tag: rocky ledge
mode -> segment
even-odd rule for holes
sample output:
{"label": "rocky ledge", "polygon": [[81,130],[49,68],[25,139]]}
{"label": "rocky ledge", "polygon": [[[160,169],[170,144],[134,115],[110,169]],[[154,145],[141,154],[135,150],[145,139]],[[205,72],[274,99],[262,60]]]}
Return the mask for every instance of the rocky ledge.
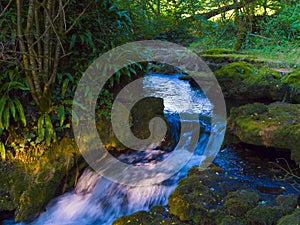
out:
{"label": "rocky ledge", "polygon": [[292,104],[277,102],[268,105],[257,103],[244,105],[237,108],[232,108],[230,114],[228,121],[227,134],[227,141],[232,142],[240,142],[260,146],[272,147],[276,149],[287,149],[291,151],[291,158],[300,166],[300,153],[299,149],[300,143],[300,104]]}

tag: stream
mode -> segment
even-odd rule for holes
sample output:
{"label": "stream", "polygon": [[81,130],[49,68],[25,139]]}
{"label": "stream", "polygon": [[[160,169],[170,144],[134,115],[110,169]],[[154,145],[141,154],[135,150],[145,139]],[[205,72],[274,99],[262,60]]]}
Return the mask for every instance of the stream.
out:
{"label": "stream", "polygon": [[[200,121],[201,130],[199,141],[192,157],[184,167],[177,173],[162,183],[150,186],[142,186],[132,187],[115,183],[105,178],[88,168],[82,174],[74,190],[66,193],[52,200],[48,205],[45,212],[29,224],[36,225],[110,225],[116,218],[142,210],[149,210],[151,206],[158,205],[167,205],[168,196],[173,192],[177,185],[179,180],[186,176],[189,169],[194,166],[198,166],[206,157],[203,153],[208,140],[209,134],[212,130],[208,121],[213,107],[210,102],[201,91],[191,88],[188,82],[179,80],[177,75],[165,75],[153,74],[144,77],[144,88],[155,97],[163,98],[165,107],[164,112],[166,117],[172,125],[172,128],[176,130],[181,129],[175,125],[182,121],[179,121],[178,113],[197,114],[204,119]],[[260,151],[247,151],[247,147],[244,146],[238,149],[229,147],[220,151],[214,162],[226,171],[225,175],[233,178],[227,182],[232,182],[231,186],[233,190],[241,186],[249,187],[257,189],[265,194],[265,201],[273,201],[278,194],[287,194],[292,193],[297,194],[297,187],[291,185],[291,183],[283,180],[275,179],[273,174],[269,171],[270,166],[268,162],[276,159],[269,158],[264,161],[265,156],[257,154]],[[159,149],[149,149],[142,153],[138,152],[132,155],[121,155],[120,160],[130,163],[154,163],[162,157],[167,157],[169,153]],[[12,221],[5,221],[4,224],[16,224]],[[200,122],[198,121],[183,121],[188,123]]]}

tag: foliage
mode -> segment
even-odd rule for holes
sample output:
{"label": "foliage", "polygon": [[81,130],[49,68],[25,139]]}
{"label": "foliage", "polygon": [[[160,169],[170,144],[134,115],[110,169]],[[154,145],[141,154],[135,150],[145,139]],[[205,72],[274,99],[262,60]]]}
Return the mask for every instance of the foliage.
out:
{"label": "foliage", "polygon": [[[27,121],[25,115],[23,106],[21,102],[23,100],[19,96],[29,90],[26,84],[18,75],[19,71],[20,72],[18,67],[12,68],[8,66],[3,73],[3,75],[0,80],[3,84],[0,89],[0,133],[1,135],[4,131],[8,131],[12,125],[12,124],[17,123],[22,123],[26,127]],[[0,141],[0,155],[2,159],[5,159],[6,152],[4,143]]]}
{"label": "foliage", "polygon": [[[74,0],[68,1],[59,1],[47,0],[43,4],[35,0],[25,2],[17,1],[16,9],[9,0],[2,3],[0,7],[4,10],[0,13],[1,43],[3,47],[0,53],[1,59],[5,59],[5,65],[0,68],[6,73],[10,73],[9,65],[20,69],[16,78],[25,80],[19,74],[25,74],[27,80],[26,84],[37,107],[34,114],[38,115],[37,124],[38,141],[46,141],[48,145],[56,139],[56,132],[62,133],[65,128],[70,128],[72,111],[73,97],[78,82],[86,68],[91,62],[105,51],[132,39],[131,19],[125,10],[108,0],[78,2]],[[1,113],[0,130],[8,129],[11,119],[15,119],[13,124],[17,126],[18,122],[26,123],[23,108],[19,103],[24,101],[7,95],[3,95],[0,108],[5,114]],[[130,78],[132,74],[136,74],[136,70],[132,67],[128,67],[111,78],[109,88],[111,88],[120,82],[120,77],[124,75]],[[26,89],[21,84],[9,81],[9,85],[3,85],[1,92],[8,86],[12,89]],[[18,95],[24,93],[19,91]]]}

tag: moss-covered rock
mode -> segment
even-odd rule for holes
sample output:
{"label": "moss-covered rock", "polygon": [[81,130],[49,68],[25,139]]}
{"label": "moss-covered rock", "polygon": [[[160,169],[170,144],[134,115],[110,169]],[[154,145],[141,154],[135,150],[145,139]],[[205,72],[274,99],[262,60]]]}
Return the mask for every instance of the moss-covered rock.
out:
{"label": "moss-covered rock", "polygon": [[244,82],[254,76],[256,72],[256,68],[250,64],[249,63],[241,62],[234,62],[236,63],[231,63],[223,67],[215,72],[216,77],[222,89],[224,96],[228,98],[238,98],[242,93],[246,91],[247,88],[245,87],[246,83]]}
{"label": "moss-covered rock", "polygon": [[280,100],[284,98],[286,92],[286,88],[282,85],[281,78],[280,74],[276,71],[266,68],[261,68],[259,69],[248,63],[244,62],[234,62],[236,63],[231,63],[223,67],[215,72],[216,77],[222,89],[225,98],[251,102],[270,102]]}
{"label": "moss-covered rock", "polygon": [[215,55],[224,54],[228,54],[239,53],[231,49],[217,48],[215,48],[213,49],[208,50],[203,53],[205,55]]}
{"label": "moss-covered rock", "polygon": [[171,225],[181,225],[188,224],[181,221],[174,217],[170,217],[170,215],[166,212],[165,207],[161,206],[155,206],[151,208],[150,212],[142,211],[138,212],[128,216],[124,216],[119,218],[113,222],[113,225],[123,225],[127,224],[132,225],[156,225],[160,224]]}
{"label": "moss-covered rock", "polygon": [[272,206],[261,205],[247,212],[245,217],[248,225],[272,225],[276,224],[279,219],[283,216],[291,212],[291,211],[292,210],[283,208],[284,207]]}
{"label": "moss-covered rock", "polygon": [[241,191],[232,192],[228,193],[228,194],[225,199],[225,202],[223,206],[225,211],[231,216],[238,217],[242,217],[249,210],[255,207],[258,203],[260,198],[259,194],[254,191],[248,190],[239,190]]}
{"label": "moss-covered rock", "polygon": [[284,149],[289,149],[291,152],[291,158],[298,164],[300,164],[300,153],[299,149],[300,143],[300,104],[290,104],[277,102],[269,105],[268,106],[261,103],[250,104],[231,109],[230,117],[228,119],[227,136],[232,135],[237,138],[236,141],[259,146],[263,146]]}
{"label": "moss-covered rock", "polygon": [[216,223],[219,225],[247,225],[246,220],[243,218],[237,217],[226,215],[226,216],[222,218],[219,222]]}
{"label": "moss-covered rock", "polygon": [[[50,148],[43,150],[44,154],[38,155],[30,154],[33,160],[29,161],[24,160],[26,156],[18,155],[18,158],[11,162],[1,162],[0,169],[1,197],[5,197],[0,200],[0,211],[4,211],[8,210],[15,211],[15,217],[16,221],[23,221],[32,217],[34,217],[40,213],[51,199],[57,195],[62,193],[76,184],[80,170],[87,166],[83,160],[74,140],[68,138],[64,138],[59,143],[55,144]],[[40,151],[39,148],[47,148],[41,144],[34,147],[36,152]]]}
{"label": "moss-covered rock", "polygon": [[[141,139],[145,139],[149,138],[150,134],[149,126],[151,119],[159,117],[164,121],[167,128],[170,127],[168,122],[164,115],[164,107],[162,98],[151,97],[147,97],[137,102],[131,109],[127,109],[128,103],[124,102],[123,106],[125,110],[130,110],[130,119],[129,123],[131,131],[137,138]],[[103,116],[98,116],[96,123],[97,128],[99,135],[107,150],[111,151],[113,153],[128,150],[128,147],[122,144],[120,140],[116,136],[112,128],[111,119]],[[171,139],[172,134],[169,128],[161,145],[162,147],[172,149],[176,143],[172,142],[176,140]],[[124,131],[122,134],[124,139],[128,139],[130,134],[124,124],[119,123],[119,131]],[[153,130],[156,135],[160,132],[163,132],[160,128],[159,130]],[[163,133],[159,136],[163,136]]]}
{"label": "moss-covered rock", "polygon": [[276,200],[276,205],[279,206],[286,208],[296,208],[297,204],[297,196],[295,194],[292,194],[288,195],[280,195],[276,198],[275,202]]}
{"label": "moss-covered rock", "polygon": [[164,74],[168,75],[181,73],[180,69],[177,68],[171,65],[164,63],[151,63],[153,64],[149,64],[148,69],[149,72],[152,73],[160,74]]}
{"label": "moss-covered rock", "polygon": [[293,103],[300,103],[300,71],[295,71],[294,73],[288,74],[282,78],[282,82],[287,88],[288,92],[287,100]]}
{"label": "moss-covered rock", "polygon": [[296,210],[292,213],[292,214],[284,216],[278,220],[277,225],[299,225],[300,217],[300,210],[298,209]]}
{"label": "moss-covered rock", "polygon": [[170,213],[176,216],[182,221],[188,221],[190,220],[197,224],[212,224],[213,219],[209,209],[218,201],[219,195],[218,193],[204,185],[201,178],[195,173],[189,173],[188,177],[183,179],[179,182],[178,186],[174,192],[170,195],[168,204],[170,208]]}

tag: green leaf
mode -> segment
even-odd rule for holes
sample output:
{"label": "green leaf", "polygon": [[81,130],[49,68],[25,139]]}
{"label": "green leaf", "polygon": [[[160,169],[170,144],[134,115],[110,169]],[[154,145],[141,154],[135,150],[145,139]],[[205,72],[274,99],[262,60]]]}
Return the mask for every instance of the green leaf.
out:
{"label": "green leaf", "polygon": [[70,44],[70,48],[73,48],[75,44],[77,36],[76,34],[73,34],[71,38]]}
{"label": "green leaf", "polygon": [[25,116],[23,107],[19,100],[16,97],[13,101],[18,112],[20,121],[22,122],[25,127],[26,127],[27,123],[26,117]]}
{"label": "green leaf", "polygon": [[135,69],[131,67],[129,67],[129,70],[135,75],[137,75],[137,73]]}
{"label": "green leaf", "polygon": [[0,128],[3,129],[4,129],[3,120],[3,115],[2,117],[3,113],[6,103],[7,99],[7,95],[4,95],[0,100]]}
{"label": "green leaf", "polygon": [[6,159],[6,151],[5,146],[1,141],[0,143],[0,151],[1,159],[4,160]]}
{"label": "green leaf", "polygon": [[62,86],[62,93],[61,94],[63,99],[65,96],[66,92],[68,88],[69,81],[71,81],[69,79],[65,79]]}
{"label": "green leaf", "polygon": [[65,109],[63,105],[60,105],[58,108],[59,115],[60,121],[60,126],[62,127],[63,124],[65,119]]}
{"label": "green leaf", "polygon": [[3,125],[6,130],[9,128],[10,122],[10,116],[9,107],[6,107],[3,112]]}
{"label": "green leaf", "polygon": [[74,124],[78,125],[79,120],[78,116],[75,111],[74,112],[71,108],[67,108],[66,110],[72,117],[72,123],[76,123]]}
{"label": "green leaf", "polygon": [[16,111],[15,106],[12,100],[11,99],[8,103],[8,106],[10,110],[11,114],[15,121],[16,121]]}
{"label": "green leaf", "polygon": [[45,119],[44,115],[45,114],[41,115],[38,121],[38,136],[40,140],[44,140],[45,135],[44,120]]}
{"label": "green leaf", "polygon": [[56,137],[56,136],[53,126],[52,122],[49,115],[47,114],[45,115],[45,119],[46,135],[46,145],[50,146],[51,140],[55,141]]}

